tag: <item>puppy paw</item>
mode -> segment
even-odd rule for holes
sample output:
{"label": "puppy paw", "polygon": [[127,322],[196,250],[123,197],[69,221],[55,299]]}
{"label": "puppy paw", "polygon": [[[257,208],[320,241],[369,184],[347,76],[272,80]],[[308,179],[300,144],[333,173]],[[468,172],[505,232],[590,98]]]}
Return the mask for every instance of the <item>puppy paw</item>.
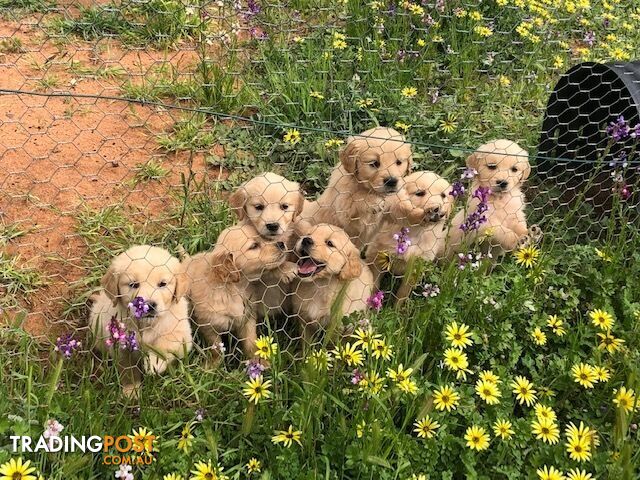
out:
{"label": "puppy paw", "polygon": [[542,239],[543,233],[540,227],[536,224],[529,226],[528,232],[528,236],[532,239],[533,243],[539,244]]}
{"label": "puppy paw", "polygon": [[150,354],[148,358],[145,361],[145,370],[147,373],[160,374],[167,370],[168,365],[167,361],[154,354]]}
{"label": "puppy paw", "polygon": [[297,276],[297,267],[295,263],[291,262],[284,262],[280,267],[280,279],[286,283],[289,283],[294,280]]}

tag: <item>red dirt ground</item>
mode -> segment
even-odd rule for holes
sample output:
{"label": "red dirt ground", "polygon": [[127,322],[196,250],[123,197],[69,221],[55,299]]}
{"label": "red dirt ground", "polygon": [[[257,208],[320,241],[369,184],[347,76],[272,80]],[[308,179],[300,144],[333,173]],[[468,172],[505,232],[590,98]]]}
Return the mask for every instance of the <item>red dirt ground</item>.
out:
{"label": "red dirt ground", "polygon": [[[187,172],[187,154],[167,154],[157,149],[156,135],[169,129],[180,116],[179,112],[164,111],[157,108],[104,100],[57,98],[7,94],[0,97],[0,221],[9,224],[16,222],[29,233],[10,242],[6,253],[19,255],[23,265],[34,268],[43,274],[44,284],[21,305],[28,313],[24,327],[36,337],[54,336],[60,325],[63,300],[69,297],[71,283],[86,275],[81,259],[87,250],[75,230],[75,213],[85,206],[96,208],[115,204],[133,207],[158,214],[168,206],[167,191],[180,185],[180,172]],[[146,50],[124,50],[118,42],[112,40],[91,44],[76,40],[57,46],[55,40],[47,37],[43,30],[40,17],[27,17],[18,21],[0,20],[0,40],[13,37],[21,39],[24,52],[0,54],[0,88],[47,92],[63,91],[120,96],[120,85],[128,78],[140,80],[154,67],[167,61],[183,70],[195,61],[195,53],[189,50],[169,53]],[[152,158],[171,170],[171,175],[159,181],[141,183],[133,189],[130,183],[136,166]],[[72,74],[68,69],[71,61],[87,67],[116,66],[126,69],[127,75],[114,79],[95,79]],[[203,152],[198,154],[194,163],[197,172],[205,171]],[[55,79],[55,85],[43,86],[43,79]]]}

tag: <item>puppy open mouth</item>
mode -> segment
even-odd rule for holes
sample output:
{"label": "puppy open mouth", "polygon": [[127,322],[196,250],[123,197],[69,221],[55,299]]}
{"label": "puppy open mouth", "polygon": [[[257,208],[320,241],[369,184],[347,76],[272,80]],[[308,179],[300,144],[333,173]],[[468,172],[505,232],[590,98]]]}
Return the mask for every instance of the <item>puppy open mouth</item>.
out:
{"label": "puppy open mouth", "polygon": [[297,262],[298,272],[298,276],[303,277],[310,277],[317,274],[325,268],[325,265],[317,261],[310,257],[303,257]]}

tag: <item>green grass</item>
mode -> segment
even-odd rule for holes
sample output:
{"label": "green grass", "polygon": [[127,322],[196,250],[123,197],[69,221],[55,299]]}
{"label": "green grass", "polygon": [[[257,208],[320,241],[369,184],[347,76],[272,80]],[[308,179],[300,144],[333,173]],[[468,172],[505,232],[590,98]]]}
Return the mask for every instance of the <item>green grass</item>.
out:
{"label": "green grass", "polygon": [[134,179],[136,183],[154,181],[160,180],[169,174],[169,170],[162,166],[162,164],[154,160],[150,160],[145,163],[136,164]]}
{"label": "green grass", "polygon": [[22,53],[25,51],[22,42],[20,38],[14,37],[4,39],[0,41],[0,53],[5,53],[9,54],[16,53]]}

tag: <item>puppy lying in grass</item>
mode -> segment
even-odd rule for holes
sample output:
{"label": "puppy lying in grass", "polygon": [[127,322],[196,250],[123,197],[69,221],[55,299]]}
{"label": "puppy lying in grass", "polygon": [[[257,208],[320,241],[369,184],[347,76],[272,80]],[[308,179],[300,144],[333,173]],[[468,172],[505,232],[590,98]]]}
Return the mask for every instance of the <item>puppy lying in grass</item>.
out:
{"label": "puppy lying in grass", "polygon": [[385,197],[395,194],[400,187],[404,176],[411,172],[412,160],[412,150],[410,145],[400,133],[390,128],[376,127],[348,139],[345,147],[340,154],[340,163],[332,172],[327,188],[315,202],[306,202],[302,217],[313,224],[328,223],[341,227],[349,236],[358,249],[362,250],[373,236],[382,219]]}
{"label": "puppy lying in grass", "polygon": [[313,334],[319,329],[327,329],[330,325],[332,307],[337,300],[341,305],[337,315],[341,317],[367,308],[367,299],[371,296],[374,284],[373,275],[360,257],[359,251],[351,241],[344,230],[336,226],[322,223],[311,227],[297,242],[294,251],[297,261],[297,278],[291,284],[292,298],[291,304],[292,313],[298,317],[303,329],[303,337],[307,344],[311,342]]}
{"label": "puppy lying in grass", "polygon": [[455,216],[449,230],[447,251],[449,256],[466,249],[468,245],[478,241],[486,243],[494,257],[516,249],[527,238],[528,230],[524,209],[526,204],[524,195],[521,190],[521,185],[529,177],[531,169],[528,159],[528,153],[514,142],[507,140],[495,140],[479,147],[477,151],[471,154],[466,161],[467,167],[477,172],[472,182],[471,193],[478,192],[469,198],[465,208]]}
{"label": "puppy lying in grass", "polygon": [[431,262],[444,256],[447,232],[446,224],[453,207],[453,198],[450,194],[451,186],[447,180],[430,171],[419,171],[405,177],[403,186],[396,195],[389,197],[388,202],[389,213],[384,219],[367,251],[367,264],[372,266],[377,287],[386,267],[395,275],[404,275],[408,258],[418,257]]}
{"label": "puppy lying in grass", "polygon": [[[219,360],[221,335],[232,333],[240,340],[244,354],[249,358],[254,355],[256,347],[256,305],[260,300],[263,289],[262,278],[270,272],[278,270],[286,260],[286,251],[284,242],[266,242],[252,224],[245,223],[227,228],[221,233],[213,250],[198,254],[185,260],[185,270],[191,281],[189,296],[191,300],[194,320],[208,345],[214,347],[214,364]],[[291,276],[295,275],[292,268]]]}
{"label": "puppy lying in grass", "polygon": [[184,297],[190,285],[178,260],[165,250],[154,246],[143,245],[132,247],[114,259],[102,280],[102,289],[94,297],[88,321],[94,335],[95,348],[110,355],[114,355],[114,349],[120,349],[118,356],[120,365],[126,375],[123,387],[126,394],[135,393],[141,381],[141,373],[138,368],[139,357],[143,355],[144,372],[162,374],[171,362],[183,356],[192,349],[192,335],[189,318],[188,302]]}

